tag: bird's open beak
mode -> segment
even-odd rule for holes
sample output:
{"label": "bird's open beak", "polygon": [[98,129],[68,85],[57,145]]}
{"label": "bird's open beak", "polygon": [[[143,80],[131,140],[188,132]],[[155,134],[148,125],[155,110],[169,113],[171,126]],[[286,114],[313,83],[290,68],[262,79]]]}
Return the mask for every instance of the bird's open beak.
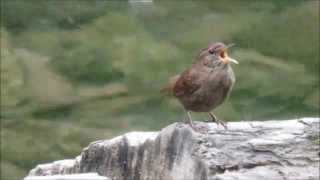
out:
{"label": "bird's open beak", "polygon": [[225,63],[227,63],[231,62],[237,64],[238,64],[240,63],[236,60],[228,56],[227,52],[226,51],[231,47],[235,45],[236,44],[232,43],[228,45],[227,45],[225,49],[223,51],[223,56],[221,56],[221,60]]}
{"label": "bird's open beak", "polygon": [[234,44],[236,43],[230,43],[232,44],[228,44],[226,47],[226,49],[228,49],[236,45]]}
{"label": "bird's open beak", "polygon": [[237,64],[238,64],[240,63],[236,60],[228,56],[227,53],[223,53],[225,54],[224,57],[220,57],[220,59],[223,63],[227,63],[231,62]]}
{"label": "bird's open beak", "polygon": [[225,57],[227,58],[225,58],[227,62],[231,62],[237,64],[238,64],[240,63],[236,60],[228,56]]}

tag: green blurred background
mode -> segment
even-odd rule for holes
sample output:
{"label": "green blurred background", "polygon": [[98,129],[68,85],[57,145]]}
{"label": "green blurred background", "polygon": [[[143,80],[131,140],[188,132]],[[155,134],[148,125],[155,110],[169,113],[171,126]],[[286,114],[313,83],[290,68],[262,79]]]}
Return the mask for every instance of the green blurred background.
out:
{"label": "green blurred background", "polygon": [[[147,131],[159,130],[173,122],[180,121],[184,118],[184,112],[180,104],[172,98],[161,95],[158,91],[166,84],[167,78],[181,72],[189,66],[198,52],[210,42],[217,41],[237,44],[229,54],[241,63],[234,67],[237,79],[230,100],[214,111],[218,117],[227,121],[285,119],[319,115],[319,1],[296,0],[242,1],[228,0],[194,1],[190,0],[141,2],[91,0],[43,1],[1,0],[1,176],[3,180],[20,179],[32,168],[38,164],[60,159],[73,158],[91,141],[109,138],[132,130]],[[194,114],[194,119],[203,120],[208,117],[203,114]]]}

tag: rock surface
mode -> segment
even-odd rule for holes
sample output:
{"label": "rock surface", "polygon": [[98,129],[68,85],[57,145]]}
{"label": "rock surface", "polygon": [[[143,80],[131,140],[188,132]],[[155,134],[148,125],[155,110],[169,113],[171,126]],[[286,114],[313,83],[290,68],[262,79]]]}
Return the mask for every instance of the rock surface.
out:
{"label": "rock surface", "polygon": [[100,176],[96,173],[83,173],[79,174],[75,174],[65,175],[60,175],[42,176],[29,176],[23,179],[26,180],[110,180],[110,179],[106,177]]}
{"label": "rock surface", "polygon": [[211,123],[196,122],[197,126],[208,130],[206,134],[193,131],[188,125],[181,123],[175,123],[158,132],[133,132],[108,140],[103,140],[91,143],[78,157],[72,160],[65,160],[39,165],[30,171],[29,176],[44,176],[60,174],[66,174],[96,172],[101,175],[109,177],[115,180],[236,180],[317,180],[319,176],[320,149],[319,144],[319,118],[304,118],[295,120],[252,122],[228,122],[228,130]]}

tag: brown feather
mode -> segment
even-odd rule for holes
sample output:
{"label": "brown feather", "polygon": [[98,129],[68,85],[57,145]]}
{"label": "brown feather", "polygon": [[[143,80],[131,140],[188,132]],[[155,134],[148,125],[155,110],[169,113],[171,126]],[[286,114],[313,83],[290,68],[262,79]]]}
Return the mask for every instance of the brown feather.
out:
{"label": "brown feather", "polygon": [[197,81],[197,71],[196,73],[193,69],[189,69],[182,73],[182,74],[177,81],[174,86],[173,92],[175,97],[179,97],[187,95],[191,95],[194,92],[201,86]]}

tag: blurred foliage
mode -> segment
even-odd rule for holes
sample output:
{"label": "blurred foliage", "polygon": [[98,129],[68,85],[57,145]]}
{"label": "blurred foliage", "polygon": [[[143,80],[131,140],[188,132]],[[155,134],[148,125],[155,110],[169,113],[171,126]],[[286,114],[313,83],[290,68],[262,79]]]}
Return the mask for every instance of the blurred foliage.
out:
{"label": "blurred foliage", "polygon": [[112,80],[116,80],[123,76],[123,73],[116,69],[108,60],[111,57],[105,57],[109,54],[105,55],[100,47],[92,47],[94,48],[88,47],[84,48],[83,46],[79,48],[73,49],[68,50],[67,53],[62,54],[57,56],[53,58],[53,66],[68,78],[77,82],[81,82],[105,84]]}
{"label": "blurred foliage", "polygon": [[[213,41],[233,42],[237,44],[229,54],[240,61],[240,65],[233,67],[238,79],[229,100],[215,111],[217,116],[228,121],[251,120],[282,119],[319,115],[319,8],[319,1],[283,0],[272,0],[268,1],[248,0],[237,1],[231,0],[219,0],[158,1],[142,3],[123,1],[103,1],[99,0],[85,1],[74,0],[58,1],[32,0],[34,1],[2,0],[1,47],[1,171],[1,179],[20,179],[37,164],[59,159],[74,158],[91,141],[108,138],[133,130],[158,130],[169,124],[184,119],[184,113],[180,104],[172,98],[163,96],[159,92],[169,77],[181,72],[189,66],[200,49]],[[204,120],[207,116],[193,113],[194,119]]]}
{"label": "blurred foliage", "polygon": [[[319,20],[319,13],[315,7],[316,2],[311,2],[311,1],[300,6],[300,8],[292,7],[288,8],[284,11],[279,13],[266,16],[262,19],[264,25],[254,23],[248,28],[252,29],[241,32],[233,38],[236,42],[239,41],[244,48],[256,49],[260,52],[266,55],[271,56],[279,57],[287,61],[298,61],[304,60],[306,67],[313,71],[313,73],[317,73],[318,69],[315,68],[314,63],[317,63],[319,59],[316,55],[319,50],[319,23],[314,23]],[[304,19],[308,16],[308,20]]]}
{"label": "blurred foliage", "polygon": [[87,23],[105,12],[105,2],[99,2],[99,0],[86,1],[70,0],[62,3],[57,1],[35,0],[36,5],[33,3],[25,1],[15,0],[14,1],[4,0],[2,4],[4,12],[3,20],[3,24],[8,30],[16,32],[22,32],[30,28],[40,28],[44,30],[50,30],[51,28],[72,29],[78,28],[82,24]]}

